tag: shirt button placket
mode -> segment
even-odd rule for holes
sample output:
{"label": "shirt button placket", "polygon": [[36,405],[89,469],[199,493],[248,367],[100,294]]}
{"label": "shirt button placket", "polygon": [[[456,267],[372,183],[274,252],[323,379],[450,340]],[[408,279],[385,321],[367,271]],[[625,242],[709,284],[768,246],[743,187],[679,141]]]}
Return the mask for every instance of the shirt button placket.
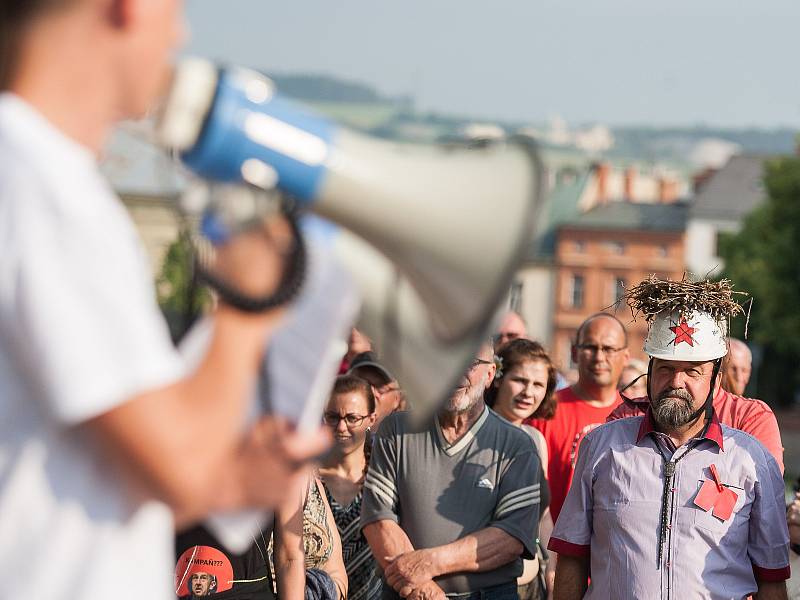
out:
{"label": "shirt button placket", "polygon": [[677,491],[680,487],[681,471],[682,463],[677,463],[672,482],[672,486],[670,490],[668,508],[669,506],[669,518],[667,526],[667,550],[665,554],[666,558],[664,573],[666,580],[666,594],[664,597],[670,600],[675,597],[674,590],[675,579],[672,563],[674,557],[673,532],[675,531],[676,517],[676,512],[674,509],[676,501]]}

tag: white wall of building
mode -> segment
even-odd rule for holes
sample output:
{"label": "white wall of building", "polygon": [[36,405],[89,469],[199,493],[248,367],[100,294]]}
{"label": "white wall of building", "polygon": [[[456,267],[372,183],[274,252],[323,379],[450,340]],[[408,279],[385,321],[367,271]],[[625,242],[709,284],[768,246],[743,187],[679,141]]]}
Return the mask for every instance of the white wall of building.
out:
{"label": "white wall of building", "polygon": [[540,342],[549,350],[552,339],[552,326],[555,278],[552,267],[545,265],[526,265],[518,272],[516,280],[522,284],[520,310],[522,316],[526,323],[530,338]]}
{"label": "white wall of building", "polygon": [[738,232],[740,226],[738,223],[729,221],[715,221],[700,219],[690,219],[687,227],[686,238],[686,258],[687,268],[694,276],[699,277],[718,275],[724,267],[724,260],[717,255],[718,245],[719,232],[732,233]]}

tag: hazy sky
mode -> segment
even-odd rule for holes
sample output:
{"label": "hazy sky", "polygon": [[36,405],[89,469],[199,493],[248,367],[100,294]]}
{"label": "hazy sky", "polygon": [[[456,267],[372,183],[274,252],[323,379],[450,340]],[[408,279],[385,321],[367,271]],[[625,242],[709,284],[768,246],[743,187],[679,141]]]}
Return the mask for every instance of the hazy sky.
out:
{"label": "hazy sky", "polygon": [[623,124],[704,124],[732,126],[800,125],[800,0],[783,0],[293,0],[187,0],[192,37],[188,51],[275,72],[324,73],[368,83],[387,94],[407,93],[416,97],[418,108],[479,117],[541,121],[558,114],[571,121]]}

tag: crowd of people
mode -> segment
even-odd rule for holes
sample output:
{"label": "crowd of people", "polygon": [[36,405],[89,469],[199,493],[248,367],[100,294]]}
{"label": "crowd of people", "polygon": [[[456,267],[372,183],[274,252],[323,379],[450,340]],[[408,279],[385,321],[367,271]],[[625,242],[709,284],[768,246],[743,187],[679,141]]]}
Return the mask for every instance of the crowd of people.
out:
{"label": "crowd of people", "polygon": [[[610,313],[593,314],[578,327],[572,348],[579,379],[566,386],[544,346],[528,338],[520,315],[509,313],[494,338],[485,342],[441,409],[430,419],[416,420],[399,383],[381,363],[369,340],[356,329],[322,418],[334,435],[334,447],[291,508],[300,573],[321,569],[330,583],[306,588],[307,599],[452,598],[530,599],[567,598],[745,597],[782,598],[788,573],[787,519],[793,543],[800,535],[800,498],[783,515],[782,448],[776,417],[766,404],[725,389],[731,381],[741,392],[749,378],[728,376],[728,365],[735,362],[738,373],[749,373],[749,354],[727,355],[714,385],[709,385],[715,361],[681,361],[652,358],[650,365],[629,357],[626,326]],[[269,588],[281,598],[303,596],[302,575],[292,575],[279,558]],[[705,512],[698,492],[705,477],[734,494],[727,509],[712,503]],[[673,464],[667,508],[663,506],[662,465]],[[700,419],[684,420],[667,399],[680,399]],[[178,543],[178,556],[198,538]],[[287,523],[278,510],[276,535]],[[724,348],[734,348],[743,343],[729,338]],[[710,420],[703,418],[708,404],[714,408]],[[307,506],[320,507],[315,520]],[[252,573],[243,571],[235,577],[250,578]],[[514,323],[516,332],[502,330]],[[631,568],[644,574],[633,578]]]}
{"label": "crowd of people", "polygon": [[[0,565],[4,597],[33,599],[172,598],[355,600],[511,600],[599,598],[786,598],[791,563],[800,555],[800,495],[786,508],[783,479],[783,449],[776,417],[764,402],[744,397],[751,361],[747,345],[726,337],[732,303],[723,294],[714,306],[680,295],[676,303],[648,312],[647,363],[632,360],[625,324],[609,313],[593,314],[577,328],[571,349],[576,375],[561,375],[544,346],[529,338],[521,316],[508,313],[494,338],[485,340],[435,415],[419,412],[368,339],[355,330],[316,431],[298,431],[278,415],[253,415],[251,400],[266,345],[281,322],[284,278],[296,235],[284,217],[273,216],[219,246],[209,267],[229,290],[212,313],[208,350],[195,368],[189,370],[174,347],[154,299],[153,284],[132,224],[96,166],[113,124],[151,109],[169,73],[169,59],[184,37],[180,0],[4,0],[0,5],[0,210],[3,216],[0,309]],[[220,537],[220,513],[273,512],[243,549],[233,550]],[[266,299],[254,307],[240,297]]]}

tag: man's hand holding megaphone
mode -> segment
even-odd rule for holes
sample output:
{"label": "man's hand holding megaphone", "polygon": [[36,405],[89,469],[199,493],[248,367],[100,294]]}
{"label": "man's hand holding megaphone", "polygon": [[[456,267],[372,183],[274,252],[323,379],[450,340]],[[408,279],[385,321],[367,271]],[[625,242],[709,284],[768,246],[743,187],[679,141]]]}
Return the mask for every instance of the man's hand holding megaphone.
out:
{"label": "man's hand holding megaphone", "polygon": [[[288,267],[288,260],[298,242],[287,219],[281,215],[272,215],[245,230],[238,233],[223,243],[215,247],[215,255],[210,264],[205,267],[214,277],[224,281],[244,295],[255,298],[271,297],[280,287]],[[275,307],[279,313],[281,307]],[[265,314],[276,314],[271,311]]]}

